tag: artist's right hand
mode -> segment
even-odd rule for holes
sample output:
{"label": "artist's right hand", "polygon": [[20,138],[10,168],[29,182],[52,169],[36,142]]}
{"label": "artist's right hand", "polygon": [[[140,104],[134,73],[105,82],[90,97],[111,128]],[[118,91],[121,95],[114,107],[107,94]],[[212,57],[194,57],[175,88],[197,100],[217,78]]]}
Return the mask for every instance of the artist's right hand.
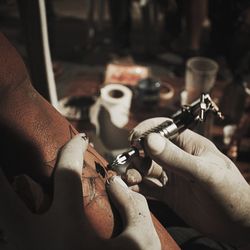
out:
{"label": "artist's right hand", "polygon": [[[150,177],[151,170],[145,172],[144,166],[142,161],[137,162],[137,169],[129,169],[126,176],[127,182],[131,185],[133,189],[138,191],[149,197],[155,198],[164,202],[169,206],[190,225],[200,231],[219,240],[225,241],[236,244],[243,244],[250,241],[250,187],[232,161],[220,152],[212,142],[201,136],[187,129],[175,139],[171,141],[157,134],[153,133],[149,135],[145,138],[145,149],[148,154],[154,161],[151,167],[156,169],[162,167],[166,173],[168,180],[166,185],[156,185],[155,177]],[[157,118],[146,120],[133,129],[132,140],[137,138],[146,131],[166,120],[166,118]]]}
{"label": "artist's right hand", "polygon": [[93,249],[91,250],[104,249],[135,249],[142,250],[146,249],[150,250],[161,249],[160,241],[153,224],[146,200],[143,196],[130,190],[120,177],[111,177],[107,183],[107,190],[110,197],[120,213],[123,220],[124,229],[119,236],[109,240],[100,239],[95,233],[83,212],[82,186],[81,181],[84,154],[88,145],[88,141],[85,135],[79,134],[69,141],[63,148],[57,162],[57,167],[55,173],[54,199],[50,209],[44,214],[32,214],[14,192],[0,168],[0,249],[3,250],[58,250],[68,250],[72,249],[76,250]]}

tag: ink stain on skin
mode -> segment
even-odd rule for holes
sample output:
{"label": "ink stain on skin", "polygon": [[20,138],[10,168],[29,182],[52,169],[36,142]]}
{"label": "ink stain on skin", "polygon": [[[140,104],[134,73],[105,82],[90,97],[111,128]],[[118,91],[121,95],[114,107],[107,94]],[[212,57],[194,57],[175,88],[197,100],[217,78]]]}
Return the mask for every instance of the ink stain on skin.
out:
{"label": "ink stain on skin", "polygon": [[92,199],[93,200],[96,194],[95,185],[95,178],[89,178],[89,183],[90,193],[89,191],[90,195],[89,198],[91,203]]}
{"label": "ink stain on skin", "polygon": [[95,162],[95,164],[96,172],[100,174],[104,179],[106,175],[106,173],[104,169],[99,163]]}

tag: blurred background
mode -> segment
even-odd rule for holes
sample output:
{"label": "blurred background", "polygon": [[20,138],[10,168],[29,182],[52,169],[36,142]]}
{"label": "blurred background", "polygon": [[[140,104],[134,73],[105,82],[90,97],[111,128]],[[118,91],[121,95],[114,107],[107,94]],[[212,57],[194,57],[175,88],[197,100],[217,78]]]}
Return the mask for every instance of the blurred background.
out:
{"label": "blurred background", "polygon": [[[126,0],[48,0],[44,1],[0,0],[0,29],[17,49],[23,58],[28,68],[35,88],[73,124],[80,131],[85,131],[89,136],[92,143],[103,156],[110,160],[118,153],[124,151],[129,145],[127,138],[131,129],[144,119],[160,116],[170,116],[184,104],[189,104],[191,92],[187,85],[187,62],[194,57],[210,59],[216,67],[208,90],[214,101],[218,104],[225,116],[223,121],[216,119],[207,119],[207,126],[198,132],[209,138],[238,165],[248,182],[250,182],[250,100],[250,2],[246,0],[142,0],[138,1]],[[110,95],[113,100],[106,100],[103,96],[109,84],[117,84]],[[194,86],[196,98],[205,90]],[[204,71],[200,64],[192,72]],[[202,78],[201,86],[205,85],[206,78]],[[124,86],[126,90],[119,88]]]}

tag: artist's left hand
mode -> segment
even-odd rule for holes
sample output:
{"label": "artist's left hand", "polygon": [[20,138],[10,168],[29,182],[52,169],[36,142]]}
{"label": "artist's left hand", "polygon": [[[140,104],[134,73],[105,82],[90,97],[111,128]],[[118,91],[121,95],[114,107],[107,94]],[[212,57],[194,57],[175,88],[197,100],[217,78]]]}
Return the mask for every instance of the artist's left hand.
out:
{"label": "artist's left hand", "polygon": [[146,199],[141,195],[130,190],[120,177],[111,177],[106,185],[107,191],[112,201],[119,211],[120,211],[124,226],[123,231],[117,237],[107,240],[99,238],[89,224],[87,219],[83,211],[82,186],[81,180],[84,154],[89,144],[84,135],[79,134],[69,141],[63,148],[59,157],[55,173],[54,199],[50,209],[44,214],[39,215],[31,213],[24,204],[17,196],[9,184],[0,167],[0,250],[59,250],[110,249],[122,249],[153,250],[161,248],[160,240],[155,230],[147,204]]}

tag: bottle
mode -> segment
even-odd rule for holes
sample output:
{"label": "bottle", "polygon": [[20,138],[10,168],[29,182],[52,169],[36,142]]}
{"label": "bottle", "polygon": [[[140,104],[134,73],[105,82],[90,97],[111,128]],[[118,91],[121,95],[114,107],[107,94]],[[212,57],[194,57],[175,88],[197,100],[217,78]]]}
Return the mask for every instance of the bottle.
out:
{"label": "bottle", "polygon": [[239,133],[240,129],[240,124],[244,113],[246,100],[247,96],[244,85],[244,81],[241,76],[237,74],[234,78],[232,82],[227,85],[224,90],[220,105],[221,110],[225,118],[224,121],[224,125],[226,125],[224,129],[229,126],[235,128],[228,143],[224,144],[225,148],[225,153],[233,162],[237,161],[239,152],[239,148],[241,137]]}
{"label": "bottle", "polygon": [[246,98],[246,94],[244,86],[243,87],[244,82],[241,76],[240,75],[236,75],[233,80],[233,81],[228,84],[225,88],[223,92],[223,95],[220,102],[220,108],[225,118],[224,122],[226,123],[224,124],[238,124],[243,114]]}

